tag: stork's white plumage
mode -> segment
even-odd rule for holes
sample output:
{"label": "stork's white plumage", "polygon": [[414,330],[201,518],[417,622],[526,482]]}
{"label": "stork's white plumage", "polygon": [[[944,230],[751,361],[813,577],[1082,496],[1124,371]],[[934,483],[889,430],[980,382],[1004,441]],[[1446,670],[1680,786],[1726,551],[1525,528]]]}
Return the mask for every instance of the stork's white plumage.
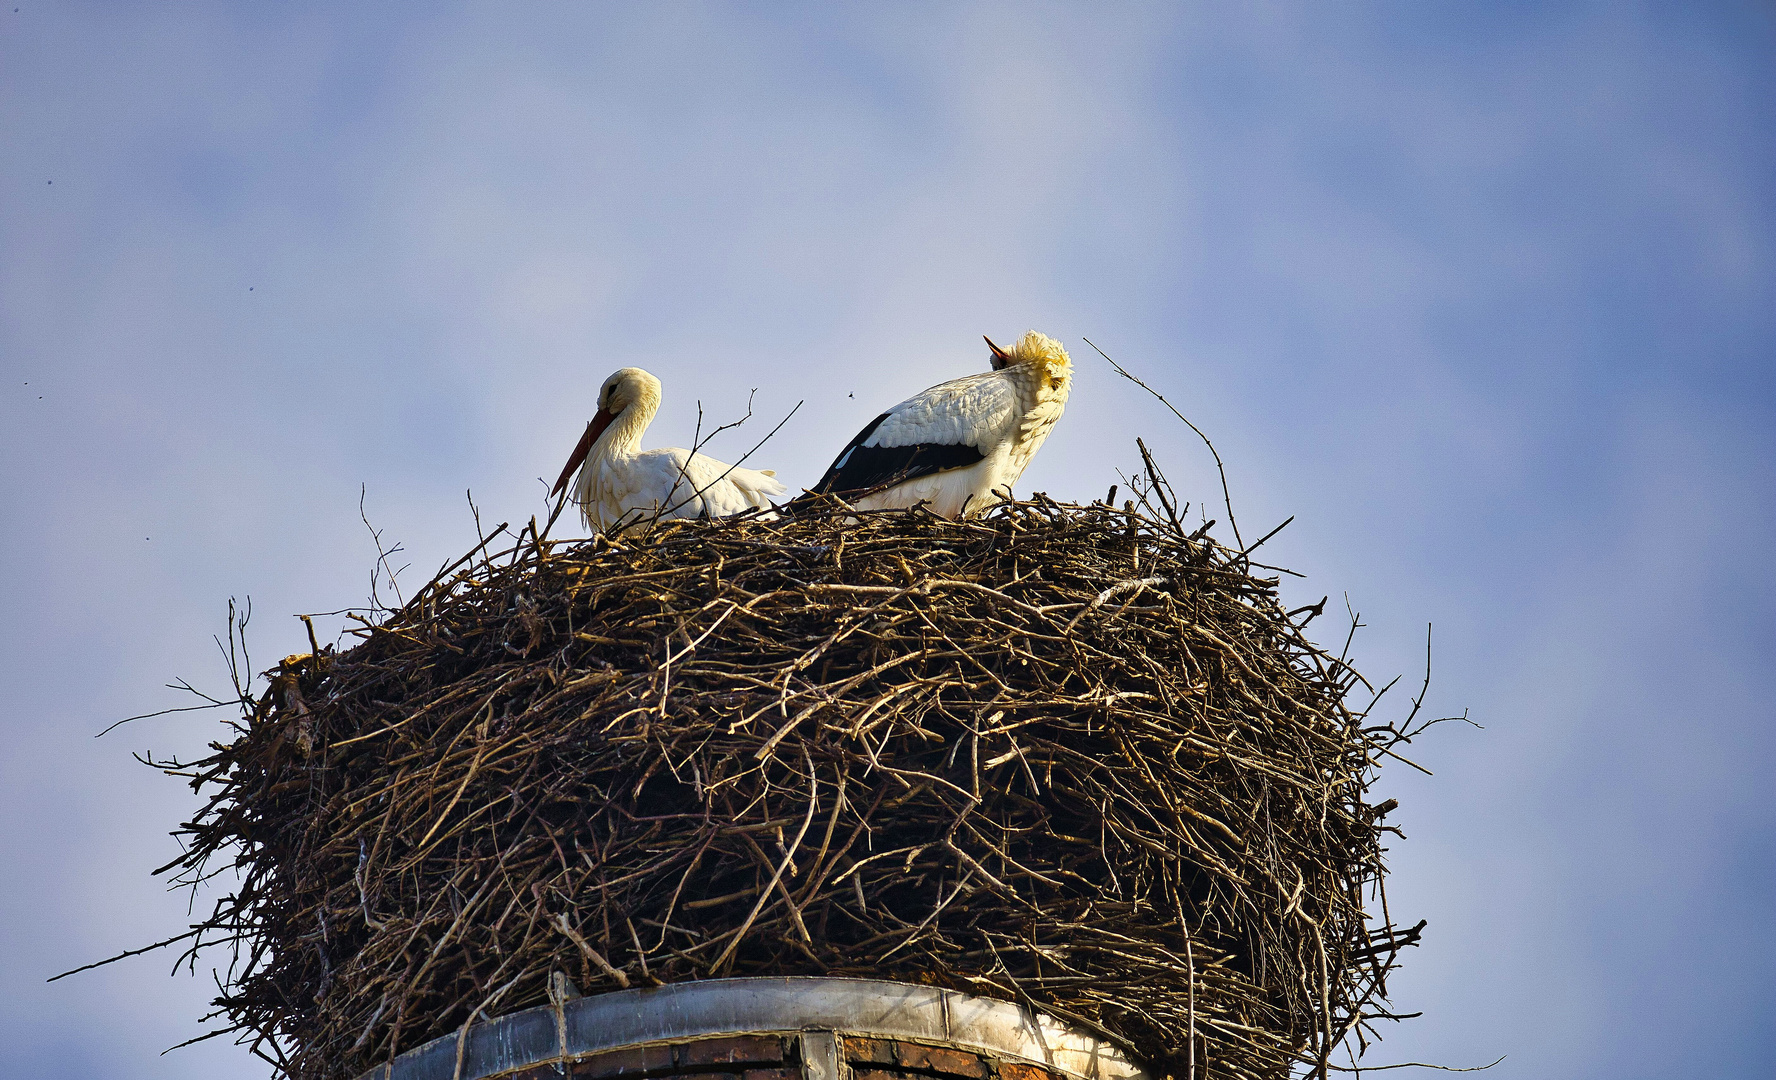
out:
{"label": "stork's white plumage", "polygon": [[879,416],[849,443],[810,493],[834,493],[860,509],[908,507],[925,501],[933,513],[951,518],[979,513],[1001,500],[1023,472],[1062,413],[1070,391],[1070,359],[1060,343],[1032,330],[1008,351],[988,342],[995,370],[939,384],[899,404]]}
{"label": "stork's white plumage", "polygon": [[771,506],[773,499],[788,493],[772,471],[741,468],[679,448],[639,449],[642,436],[661,404],[661,383],[653,374],[638,368],[626,367],[609,376],[600,392],[598,409],[550,494],[559,493],[578,469],[571,493],[589,528],[601,531],[663,513],[670,518],[722,517]]}

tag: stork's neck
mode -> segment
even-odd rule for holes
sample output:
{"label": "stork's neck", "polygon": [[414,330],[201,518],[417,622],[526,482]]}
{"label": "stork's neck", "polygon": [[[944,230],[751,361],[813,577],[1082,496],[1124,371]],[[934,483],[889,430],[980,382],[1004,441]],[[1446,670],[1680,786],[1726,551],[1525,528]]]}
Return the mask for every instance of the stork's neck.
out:
{"label": "stork's neck", "polygon": [[633,458],[640,450],[642,436],[656,414],[660,404],[658,396],[643,393],[622,410],[601,435],[595,451],[602,459]]}

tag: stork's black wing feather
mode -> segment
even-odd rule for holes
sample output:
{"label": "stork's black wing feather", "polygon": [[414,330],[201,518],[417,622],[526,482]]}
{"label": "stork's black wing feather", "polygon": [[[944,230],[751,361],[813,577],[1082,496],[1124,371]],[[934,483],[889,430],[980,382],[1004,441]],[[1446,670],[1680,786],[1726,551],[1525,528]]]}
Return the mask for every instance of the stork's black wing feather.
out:
{"label": "stork's black wing feather", "polygon": [[973,445],[927,443],[889,447],[863,445],[891,414],[885,411],[849,442],[810,493],[847,495],[880,490],[908,480],[947,470],[969,466],[983,460],[985,455]]}

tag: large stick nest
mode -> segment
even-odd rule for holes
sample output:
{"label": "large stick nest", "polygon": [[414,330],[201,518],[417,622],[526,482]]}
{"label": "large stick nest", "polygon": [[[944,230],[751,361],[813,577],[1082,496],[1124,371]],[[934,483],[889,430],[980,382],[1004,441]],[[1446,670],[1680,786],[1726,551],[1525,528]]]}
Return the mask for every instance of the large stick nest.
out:
{"label": "large stick nest", "polygon": [[854,515],[819,507],[784,521],[670,522],[619,538],[560,544],[526,533],[504,554],[476,553],[363,631],[360,645],[286,659],[213,757],[172,767],[210,799],[183,832],[182,877],[193,882],[231,864],[240,875],[191,948],[231,943],[236,958],[216,1005],[230,1027],[301,1080],[343,1080],[480,1016],[544,1003],[557,970],[587,991],[743,974],[838,974],[921,981],[1033,1005],[1120,1039],[1162,1073],[1259,1078],[1315,1063],[1377,1011],[1398,949],[1418,936],[1371,915],[1383,877],[1380,815],[1364,796],[1394,731],[1370,727],[1345,702],[1357,673],[1307,640],[1247,559],[1161,514],[1036,498],[960,523],[913,511]]}

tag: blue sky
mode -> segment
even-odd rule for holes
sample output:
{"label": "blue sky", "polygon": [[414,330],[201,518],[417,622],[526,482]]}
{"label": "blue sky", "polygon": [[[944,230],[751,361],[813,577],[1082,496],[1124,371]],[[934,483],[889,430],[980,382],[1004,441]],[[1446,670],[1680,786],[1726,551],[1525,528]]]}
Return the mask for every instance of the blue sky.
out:
{"label": "blue sky", "polygon": [[1426,1016],[1392,1030],[1370,1061],[1502,1062],[1492,1077],[1764,1076],[1776,1037],[1776,802],[1771,796],[1776,628],[1776,16],[1767,5],[413,5],[80,5],[11,0],[0,16],[0,644],[0,1075],[221,1078],[264,1073],[238,1049],[213,1043],[157,1057],[192,1032],[209,984],[146,957],[46,986],[46,975],[177,930],[185,903],[147,875],[177,852],[166,832],[193,809],[187,791],[129,761],[131,750],[192,753],[221,731],[206,713],[142,720],[95,742],[110,720],[180,702],[163,682],[223,683],[214,644],[230,597],[252,597],[258,666],[305,646],[293,615],[361,602],[374,552],[357,505],[426,572],[474,542],[466,489],[489,523],[530,517],[615,367],[644,365],[666,382],[653,445],[687,443],[700,402],[712,420],[758,415],[713,449],[735,455],[800,400],[806,404],[758,461],[805,485],[881,406],[985,363],[979,338],[1039,329],[1065,340],[1080,368],[1071,406],[1022,486],[1072,500],[1101,496],[1146,437],[1184,494],[1220,518],[1214,467],[1193,437],[1094,357],[1087,336],[1170,395],[1218,444],[1247,534],[1297,518],[1266,550],[1306,575],[1290,598],[1348,597],[1364,619],[1355,654],[1370,676],[1419,675],[1426,623],[1436,625],[1431,707],[1486,726],[1444,726],[1419,749],[1434,778],[1391,769],[1379,792],[1402,800],[1391,904],[1429,933],[1393,986],[1397,1006]]}

